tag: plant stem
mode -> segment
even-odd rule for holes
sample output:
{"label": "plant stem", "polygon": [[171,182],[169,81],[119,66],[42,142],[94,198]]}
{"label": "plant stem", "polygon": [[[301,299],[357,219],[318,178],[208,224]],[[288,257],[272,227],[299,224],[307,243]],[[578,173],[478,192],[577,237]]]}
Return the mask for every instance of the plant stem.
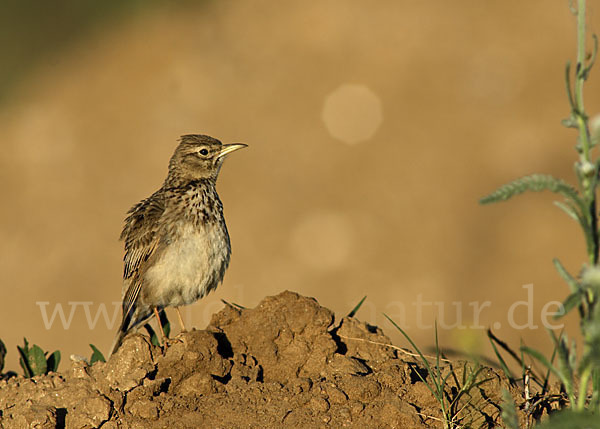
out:
{"label": "plant stem", "polygon": [[585,58],[586,26],[585,16],[586,10],[586,0],[579,0],[578,5],[577,25],[578,29],[577,38],[577,57],[575,83],[575,104],[578,127],[579,127],[582,149],[582,161],[590,162],[590,141],[587,128],[587,118],[585,112],[583,93],[583,88],[585,80]]}
{"label": "plant stem", "polygon": [[589,379],[591,375],[591,369],[586,369],[581,376],[579,390],[579,395],[576,407],[576,411],[581,411],[585,410],[586,401],[587,395],[587,388]]}
{"label": "plant stem", "polygon": [[590,263],[594,265],[598,263],[599,246],[596,193],[596,179],[594,176],[597,172],[591,158],[591,140],[588,123],[588,119],[585,111],[583,91],[584,83],[587,77],[585,44],[586,40],[586,0],[578,0],[577,17],[577,59],[575,75],[574,92],[574,104],[572,113],[576,121],[579,132],[579,142],[581,149],[580,153],[579,170],[583,194],[588,207],[589,207],[588,218],[591,236],[591,248],[588,248],[588,254]]}
{"label": "plant stem", "polygon": [[[583,85],[584,81],[582,73],[585,67],[585,34],[586,29],[585,24],[586,0],[579,0],[578,4],[577,27],[578,25],[577,44],[576,85],[575,91],[576,105],[579,115],[582,115],[584,111],[583,92]],[[583,146],[584,150],[585,159],[589,161],[589,140],[588,144]]]}

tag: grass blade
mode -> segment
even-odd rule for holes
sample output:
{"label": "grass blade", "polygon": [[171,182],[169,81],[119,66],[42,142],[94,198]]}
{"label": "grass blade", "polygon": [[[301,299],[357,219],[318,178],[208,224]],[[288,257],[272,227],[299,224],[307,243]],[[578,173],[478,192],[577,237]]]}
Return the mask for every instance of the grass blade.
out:
{"label": "grass blade", "polygon": [[418,347],[403,329],[396,324],[388,315],[384,313],[384,317],[386,317],[393,325],[405,338],[410,344],[420,357],[421,361],[422,361],[436,388],[435,391],[425,379],[421,375],[417,370],[417,374],[434,396],[439,401],[443,400],[443,395],[440,399],[439,394],[440,387],[436,378],[435,380],[435,373],[431,367],[428,361],[422,353]]}
{"label": "grass blade", "polygon": [[499,352],[495,344],[492,336],[490,336],[491,332],[492,331],[488,330],[488,339],[489,339],[495,354],[497,358],[501,368],[505,375],[508,379],[511,385],[515,385],[515,378],[502,356]]}
{"label": "grass blade", "polygon": [[366,294],[352,310],[347,316],[349,318],[350,318],[354,317],[360,308],[367,297]]}

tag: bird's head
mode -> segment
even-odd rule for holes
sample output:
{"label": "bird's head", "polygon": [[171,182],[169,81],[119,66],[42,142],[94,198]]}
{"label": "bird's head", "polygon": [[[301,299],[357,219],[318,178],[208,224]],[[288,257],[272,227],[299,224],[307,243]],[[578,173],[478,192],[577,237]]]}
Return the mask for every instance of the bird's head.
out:
{"label": "bird's head", "polygon": [[209,136],[197,134],[190,134],[181,136],[180,142],[171,159],[169,165],[169,178],[173,180],[185,182],[203,179],[211,179],[216,180],[221,167],[226,156],[236,150],[247,147],[247,145],[241,143],[227,144],[223,144],[218,140]]}

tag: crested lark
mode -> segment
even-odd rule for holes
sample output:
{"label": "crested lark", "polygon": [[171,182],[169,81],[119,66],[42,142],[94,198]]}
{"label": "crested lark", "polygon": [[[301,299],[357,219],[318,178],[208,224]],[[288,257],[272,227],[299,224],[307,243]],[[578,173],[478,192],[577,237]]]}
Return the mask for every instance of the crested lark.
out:
{"label": "crested lark", "polygon": [[162,333],[158,311],[169,306],[174,306],[184,329],[178,307],[193,303],[215,289],[222,280],[230,259],[230,241],[223,214],[223,207],[216,190],[216,180],[225,157],[233,151],[246,147],[245,143],[223,145],[220,141],[206,135],[184,135],[170,160],[167,178],[159,190],[130,209],[120,238],[125,242],[122,322],[110,354],[116,351],[128,332],[155,314]]}

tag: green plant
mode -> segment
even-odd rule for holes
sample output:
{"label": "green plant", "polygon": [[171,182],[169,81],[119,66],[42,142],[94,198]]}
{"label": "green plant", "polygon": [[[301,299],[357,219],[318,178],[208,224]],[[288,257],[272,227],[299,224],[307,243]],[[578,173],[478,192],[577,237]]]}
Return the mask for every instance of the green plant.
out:
{"label": "green plant", "polygon": [[365,300],[366,300],[367,296],[365,295],[350,312],[346,317],[349,318],[353,318],[361,307]]}
{"label": "green plant", "polygon": [[551,415],[549,420],[541,425],[537,426],[538,429],[600,429],[600,421],[597,415],[587,412],[573,412],[566,409],[565,411]]}
{"label": "green plant", "polygon": [[502,389],[502,396],[503,404],[501,416],[507,428],[508,429],[519,429],[518,419],[516,407],[515,403],[512,397],[506,389]]}
{"label": "green plant", "polygon": [[3,342],[0,339],[0,376],[2,373],[2,369],[3,371],[5,361],[5,357],[7,352],[6,348]]}
{"label": "green plant", "polygon": [[[567,63],[565,76],[567,95],[571,111],[569,117],[561,122],[567,127],[578,129],[576,149],[579,156],[574,168],[577,179],[577,187],[570,185],[560,179],[547,175],[534,174],[514,181],[503,186],[479,201],[484,204],[506,200],[523,192],[549,190],[563,196],[566,200],[554,203],[581,226],[585,239],[588,259],[579,276],[572,276],[558,260],[554,258],[554,265],[571,290],[570,294],[563,303],[563,310],[555,316],[559,319],[577,306],[580,318],[580,326],[583,337],[583,350],[578,358],[575,342],[569,342],[567,336],[550,333],[558,359],[557,365],[538,351],[528,347],[522,347],[522,351],[532,357],[545,366],[561,381],[573,410],[582,411],[586,408],[595,412],[600,411],[600,309],[598,305],[600,294],[599,239],[597,197],[597,190],[599,182],[600,160],[592,157],[593,148],[598,144],[598,137],[590,134],[589,119],[584,106],[583,88],[594,63],[598,48],[598,40],[594,34],[592,55],[587,56],[585,47],[586,37],[585,17],[586,13],[586,0],[578,0],[577,8],[571,7],[577,18],[577,63],[573,74],[570,62]],[[588,395],[590,384],[592,388],[592,396]]]}
{"label": "green plant", "polygon": [[[538,369],[526,362],[524,351],[526,348],[521,342],[521,347],[518,354],[510,346],[498,338],[488,329],[487,334],[499,364],[511,386],[517,386],[518,382],[522,383],[523,389],[523,394],[525,401],[521,407],[525,415],[527,423],[525,427],[530,428],[534,422],[539,422],[540,418],[550,409],[560,408],[564,401],[562,394],[551,393],[550,384],[550,369],[546,368],[545,373],[541,373]],[[511,414],[511,409],[515,409],[514,399],[503,396],[502,407],[503,411],[502,416],[504,421],[508,428],[513,429],[514,425],[506,419],[512,419]],[[501,350],[508,354],[518,365],[521,370],[521,376],[517,377],[511,372],[501,352]],[[557,355],[557,348],[555,347],[549,361],[552,365]]]}
{"label": "green plant", "polygon": [[106,362],[105,358],[104,356],[96,346],[92,344],[89,344],[93,352],[91,357],[90,358],[90,365],[92,365],[96,362],[98,361],[102,362]]}
{"label": "green plant", "polygon": [[[426,371],[427,377],[418,371],[414,371],[439,403],[442,413],[444,428],[451,429],[463,427],[463,411],[470,403],[470,392],[491,379],[479,379],[484,368],[476,362],[472,367],[466,361],[459,376],[452,365],[443,357],[439,347],[437,325],[435,323],[435,365],[430,364],[426,357],[403,329],[399,326],[388,316],[383,314],[406,339],[417,353]],[[443,361],[447,362],[445,371],[441,365]]]}
{"label": "green plant", "polygon": [[26,338],[24,338],[24,346],[17,346],[20,356],[19,363],[23,370],[25,377],[30,378],[35,376],[42,375],[57,371],[61,356],[60,351],[55,351],[48,356],[48,352],[44,352],[42,348],[34,344],[31,348]]}
{"label": "green plant", "polygon": [[243,306],[235,303],[230,303],[227,301],[223,299],[220,300],[225,304],[225,305],[236,308],[239,310],[244,310],[247,308]]}

